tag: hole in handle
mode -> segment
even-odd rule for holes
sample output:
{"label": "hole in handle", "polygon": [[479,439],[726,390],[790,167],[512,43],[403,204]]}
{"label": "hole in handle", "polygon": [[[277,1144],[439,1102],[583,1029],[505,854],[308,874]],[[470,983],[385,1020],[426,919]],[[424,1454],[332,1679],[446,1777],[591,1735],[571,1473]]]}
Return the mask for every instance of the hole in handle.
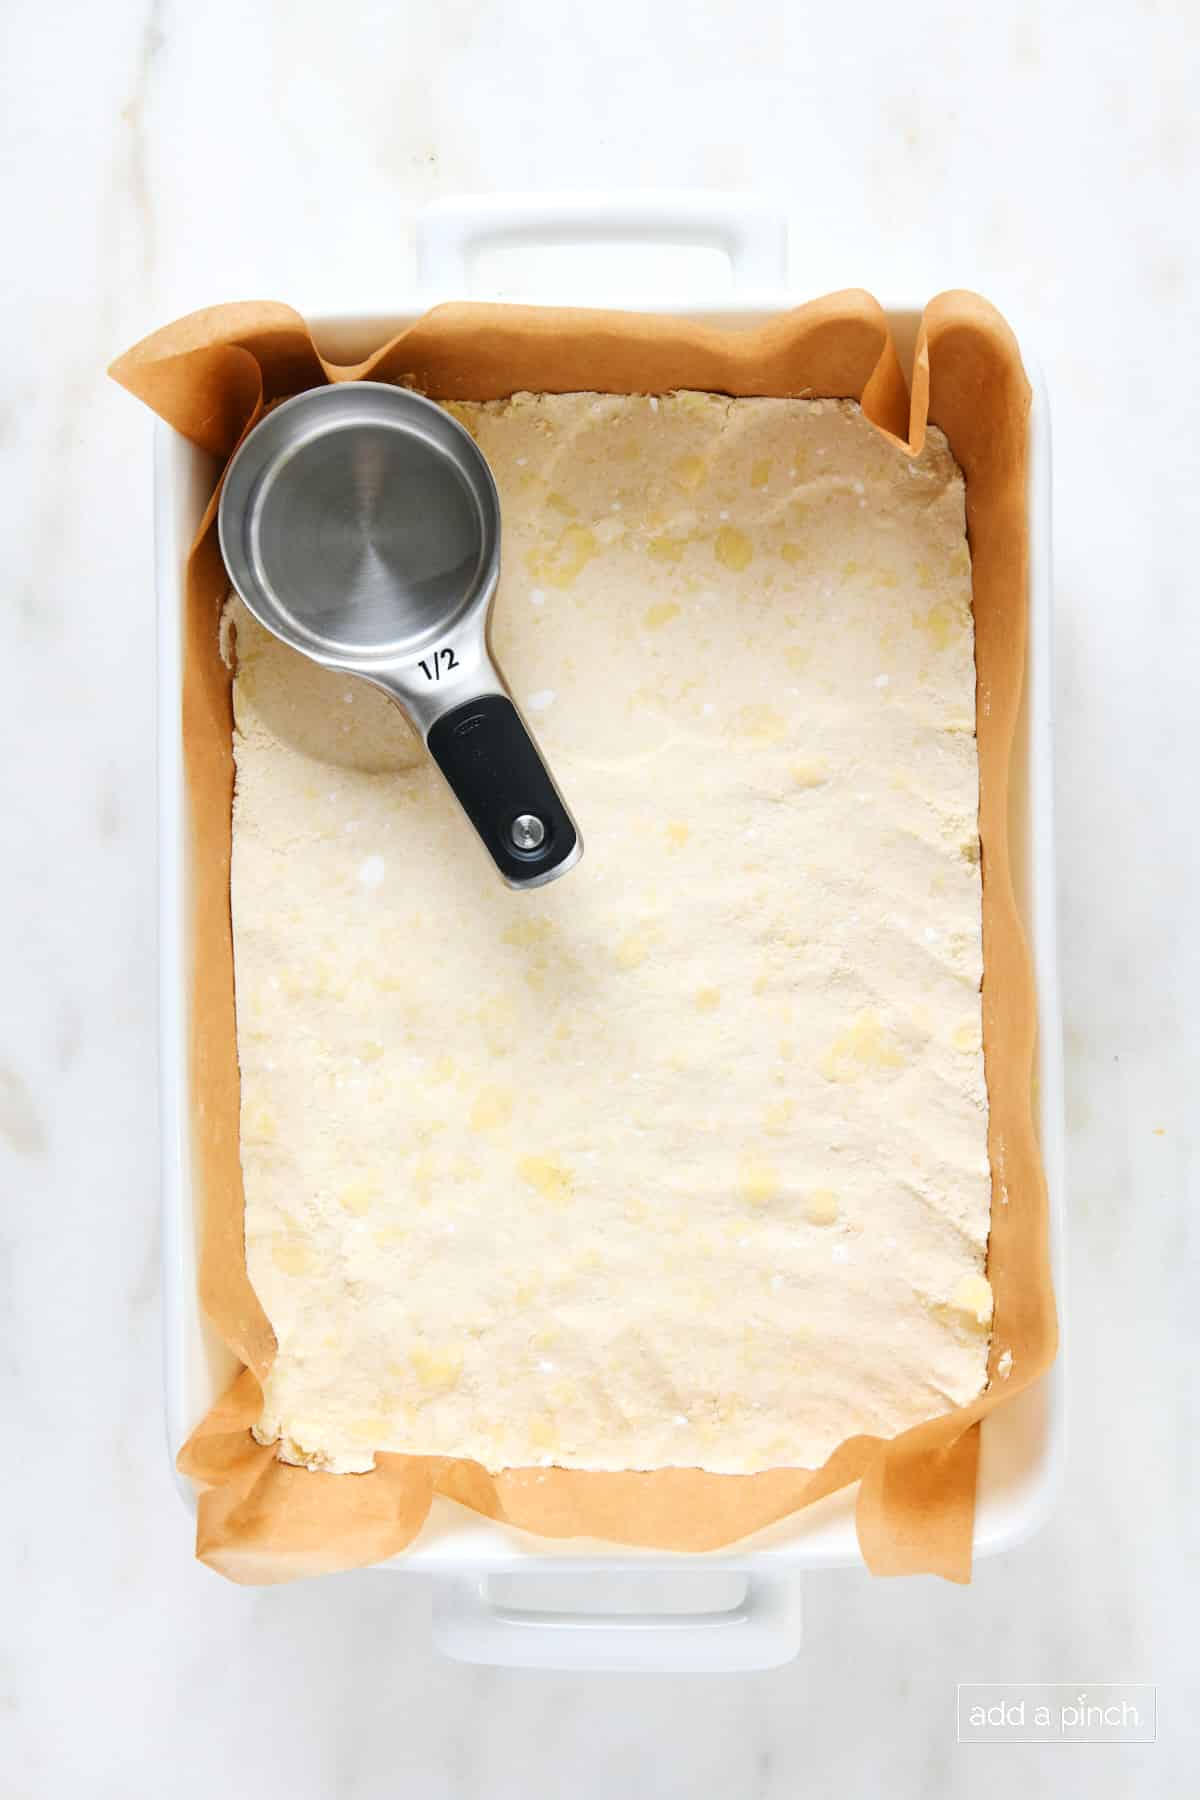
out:
{"label": "hole in handle", "polygon": [[724,249],[709,245],[619,239],[603,243],[563,240],[547,244],[482,242],[469,249],[466,259],[468,291],[504,300],[535,297],[541,301],[572,296],[592,304],[634,294],[641,296],[695,294],[718,301],[731,295],[735,283],[730,256]]}
{"label": "hole in handle", "polygon": [[513,1618],[532,1611],[549,1617],[558,1614],[591,1616],[598,1623],[652,1614],[659,1618],[677,1616],[683,1621],[696,1616],[710,1617],[738,1611],[747,1599],[747,1576],[741,1572],[713,1570],[687,1573],[620,1571],[595,1575],[527,1571],[517,1575],[493,1574],[484,1578],[483,1595],[488,1604]]}

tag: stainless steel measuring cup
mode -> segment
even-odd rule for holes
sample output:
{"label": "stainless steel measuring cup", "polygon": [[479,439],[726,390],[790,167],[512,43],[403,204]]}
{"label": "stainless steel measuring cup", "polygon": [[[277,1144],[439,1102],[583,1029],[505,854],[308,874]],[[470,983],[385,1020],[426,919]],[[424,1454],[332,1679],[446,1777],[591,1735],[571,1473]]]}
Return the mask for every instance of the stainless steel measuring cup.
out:
{"label": "stainless steel measuring cup", "polygon": [[242,442],[227,471],[219,508],[219,539],[229,576],[248,609],[272,634],[324,666],[364,677],[395,701],[414,724],[506,882],[516,889],[542,885],[571,869],[583,851],[578,831],[490,655],[487,626],[500,566],[500,503],[489,467],[470,435],[444,410],[412,392],[378,383],[349,381],[305,392],[269,412]]}

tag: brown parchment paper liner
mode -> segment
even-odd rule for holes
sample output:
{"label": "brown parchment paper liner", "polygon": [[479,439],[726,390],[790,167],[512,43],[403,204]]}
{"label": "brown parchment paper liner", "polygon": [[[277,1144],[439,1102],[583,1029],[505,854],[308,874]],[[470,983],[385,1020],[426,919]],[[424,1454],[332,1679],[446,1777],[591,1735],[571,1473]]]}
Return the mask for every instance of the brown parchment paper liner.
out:
{"label": "brown parchment paper liner", "polygon": [[[964,291],[939,295],[923,315],[910,400],[882,310],[868,294],[851,290],[813,302],[744,332],[617,312],[459,304],[437,307],[355,367],[323,361],[301,316],[282,304],[253,302],[209,308],[156,332],[113,364],[112,375],[192,441],[226,459],[266,404],[316,384],[366,376],[405,382],[436,398],[491,400],[521,391],[661,392],[684,387],[730,394],[856,398],[879,429],[918,452],[929,420],[943,429],[965,474],[976,632],[984,948],[983,1021],[993,1198],[988,1270],[995,1300],[989,1389],[976,1401],[887,1440],[862,1435],[843,1442],[822,1468],[730,1477],[689,1469],[618,1473],[513,1468],[493,1475],[471,1461],[380,1453],[374,1473],[342,1477],[284,1465],[251,1436],[276,1341],[245,1270],[229,876],[233,779],[231,678],[218,653],[218,616],[229,585],[216,543],[214,494],[188,566],[182,715],[196,945],[189,983],[193,1121],[203,1207],[200,1285],[203,1308],[245,1367],[179,1453],[179,1467],[200,1485],[196,1556],[236,1582],[269,1583],[372,1563],[401,1551],[419,1531],[435,1494],[546,1537],[583,1537],[694,1552],[722,1547],[857,1479],[857,1529],[863,1556],[875,1574],[927,1572],[969,1580],[980,1419],[1046,1371],[1056,1346],[1044,1183],[1032,1119],[1031,1086],[1036,1020],[1030,964],[1015,906],[1008,845],[1009,768],[1021,689],[1027,624],[1026,456],[1029,391],[1013,335],[989,303]],[[1007,1348],[1013,1359],[1008,1379],[996,1378],[996,1358]]]}

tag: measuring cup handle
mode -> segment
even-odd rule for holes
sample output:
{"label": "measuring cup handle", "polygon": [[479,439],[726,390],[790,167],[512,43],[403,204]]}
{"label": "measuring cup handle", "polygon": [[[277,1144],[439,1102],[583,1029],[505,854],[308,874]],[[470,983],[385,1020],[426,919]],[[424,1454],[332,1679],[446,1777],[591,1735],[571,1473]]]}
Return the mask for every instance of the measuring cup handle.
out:
{"label": "measuring cup handle", "polygon": [[489,693],[461,703],[439,717],[429,729],[427,740],[430,751],[507,884],[515,890],[540,886],[562,875],[580,859],[583,840],[513,702],[503,693]]}

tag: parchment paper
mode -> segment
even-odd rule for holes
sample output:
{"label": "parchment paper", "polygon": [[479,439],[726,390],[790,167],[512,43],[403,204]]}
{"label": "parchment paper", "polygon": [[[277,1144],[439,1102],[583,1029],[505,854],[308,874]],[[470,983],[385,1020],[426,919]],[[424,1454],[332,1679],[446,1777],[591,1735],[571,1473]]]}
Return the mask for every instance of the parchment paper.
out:
{"label": "parchment paper", "polygon": [[[182,717],[195,928],[189,999],[192,1119],[202,1205],[201,1304],[245,1368],[181,1450],[178,1466],[200,1484],[196,1556],[236,1582],[269,1583],[372,1563],[403,1550],[421,1527],[435,1493],[545,1537],[584,1537],[695,1552],[726,1545],[846,1484],[860,1479],[856,1523],[864,1560],[875,1574],[932,1572],[960,1582],[970,1579],[979,1420],[1044,1373],[1056,1351],[1056,1321],[1048,1258],[1046,1193],[1032,1118],[1031,1087],[1036,1026],[1033,984],[1010,876],[1008,785],[1027,631],[1026,455],[1029,391],[1013,335],[989,303],[964,291],[942,294],[927,307],[918,339],[911,404],[882,310],[867,293],[849,290],[811,303],[745,332],[618,312],[454,304],[435,308],[356,367],[323,361],[301,316],[282,304],[250,302],[205,309],[158,331],[115,362],[111,374],[193,442],[226,458],[270,402],[322,382],[367,377],[405,382],[436,398],[493,399],[521,391],[661,392],[684,387],[730,394],[856,398],[879,429],[917,453],[928,421],[942,427],[964,472],[975,612],[984,942],[983,1024],[993,1196],[988,1272],[995,1300],[989,1387],[976,1402],[886,1440],[861,1435],[845,1441],[821,1469],[729,1476],[684,1469],[609,1474],[534,1468],[491,1474],[471,1461],[380,1453],[374,1473],[342,1477],[283,1465],[251,1435],[276,1342],[245,1270],[229,876],[233,779],[231,677],[218,652],[218,617],[229,586],[216,542],[214,494],[188,563]],[[1012,1356],[1007,1379],[996,1368],[1005,1351]]]}

